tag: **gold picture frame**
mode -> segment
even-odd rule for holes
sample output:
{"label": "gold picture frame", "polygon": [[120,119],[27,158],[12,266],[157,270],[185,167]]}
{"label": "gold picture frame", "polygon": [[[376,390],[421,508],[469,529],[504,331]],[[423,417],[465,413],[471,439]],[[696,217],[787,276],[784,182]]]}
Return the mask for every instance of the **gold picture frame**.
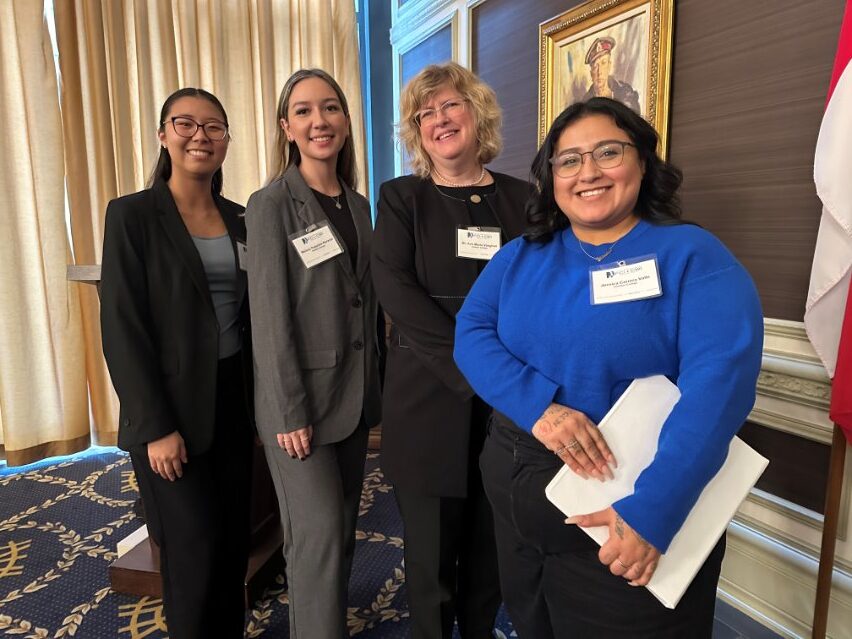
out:
{"label": "gold picture frame", "polygon": [[667,152],[671,62],[673,38],[673,0],[590,0],[539,25],[539,101],[538,144],[542,144],[552,120],[569,104],[601,94],[615,98],[636,110],[658,130],[660,138],[660,155],[665,158]]}

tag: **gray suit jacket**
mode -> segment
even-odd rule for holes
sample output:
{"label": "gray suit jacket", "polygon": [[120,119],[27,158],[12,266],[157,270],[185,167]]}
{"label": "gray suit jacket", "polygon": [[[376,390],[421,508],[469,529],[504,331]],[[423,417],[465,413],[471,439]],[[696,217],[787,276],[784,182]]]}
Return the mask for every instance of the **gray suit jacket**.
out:
{"label": "gray suit jacket", "polygon": [[276,433],[291,432],[312,424],[314,431],[314,446],[341,441],[355,430],[363,413],[368,428],[377,424],[381,417],[381,398],[377,336],[377,301],[370,275],[370,245],[372,230],[368,200],[343,185],[358,235],[357,263],[354,272],[346,252],[307,270],[288,237],[328,219],[296,167],[291,167],[282,177],[252,195],[246,209],[248,257],[247,266],[254,348],[256,426],[264,444],[277,446]]}

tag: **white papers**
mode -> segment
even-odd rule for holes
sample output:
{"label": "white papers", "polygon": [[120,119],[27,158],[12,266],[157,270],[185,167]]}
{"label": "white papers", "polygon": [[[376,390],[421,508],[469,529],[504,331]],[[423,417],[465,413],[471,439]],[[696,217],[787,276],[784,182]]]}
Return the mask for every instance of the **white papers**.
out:
{"label": "white papers", "polygon": [[126,537],[117,542],[116,552],[117,558],[122,556],[137,546],[137,545],[148,537],[148,532],[146,524],[142,526]]}
{"label": "white papers", "polygon": [[[596,512],[633,493],[636,479],[654,457],[661,428],[680,396],[678,388],[662,375],[634,381],[598,425],[620,466],[613,470],[616,479],[603,482],[579,478],[565,465],[545,489],[548,499],[567,516]],[[674,608],[733,517],[737,509],[769,462],[736,437],[731,444],[725,464],[705,488],[668,550],[661,558],[656,571],[647,587],[651,593],[668,608]],[[609,539],[609,530],[605,527],[582,529],[601,545]]]}

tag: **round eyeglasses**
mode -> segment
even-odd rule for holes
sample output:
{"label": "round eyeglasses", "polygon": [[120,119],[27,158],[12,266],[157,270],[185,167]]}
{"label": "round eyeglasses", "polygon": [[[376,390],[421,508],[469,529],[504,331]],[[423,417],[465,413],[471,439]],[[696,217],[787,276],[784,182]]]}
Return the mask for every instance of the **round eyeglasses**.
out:
{"label": "round eyeglasses", "polygon": [[437,109],[433,108],[422,109],[413,115],[413,121],[420,127],[428,126],[437,122],[438,112],[447,117],[457,115],[464,111],[466,100],[463,98],[452,98],[442,103]]}
{"label": "round eyeglasses", "polygon": [[623,163],[625,146],[637,148],[635,144],[619,141],[607,141],[599,145],[591,151],[585,152],[566,152],[549,159],[554,171],[559,177],[566,178],[578,175],[582,168],[584,155],[590,155],[597,166],[602,169],[610,169],[618,167]]}
{"label": "round eyeglasses", "polygon": [[217,141],[223,140],[228,135],[228,126],[224,123],[220,121],[214,120],[203,123],[199,123],[189,118],[181,116],[177,116],[169,119],[176,134],[185,138],[192,138],[200,127],[210,140]]}

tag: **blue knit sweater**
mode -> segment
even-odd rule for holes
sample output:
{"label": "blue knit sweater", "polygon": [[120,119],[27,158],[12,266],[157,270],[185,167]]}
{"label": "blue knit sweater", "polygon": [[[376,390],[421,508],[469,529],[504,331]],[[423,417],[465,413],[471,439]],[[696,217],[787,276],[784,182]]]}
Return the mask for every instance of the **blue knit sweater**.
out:
{"label": "blue knit sweater", "polygon": [[[456,319],[455,361],[478,395],[529,432],[551,402],[569,406],[599,422],[633,379],[662,373],[677,384],[683,395],[663,427],[656,456],[637,481],[634,494],[614,503],[615,510],[639,533],[664,553],[703,489],[724,462],[730,442],[753,407],[762,351],[763,323],[759,299],[749,274],[712,234],[694,225],[658,226],[641,220],[615,247],[604,263],[650,255],[656,255],[663,295],[654,298],[593,306],[590,302],[589,267],[597,265],[583,253],[570,228],[555,234],[551,242],[543,244],[517,239],[505,245],[488,264],[470,292]],[[600,248],[584,245],[593,256]]]}

